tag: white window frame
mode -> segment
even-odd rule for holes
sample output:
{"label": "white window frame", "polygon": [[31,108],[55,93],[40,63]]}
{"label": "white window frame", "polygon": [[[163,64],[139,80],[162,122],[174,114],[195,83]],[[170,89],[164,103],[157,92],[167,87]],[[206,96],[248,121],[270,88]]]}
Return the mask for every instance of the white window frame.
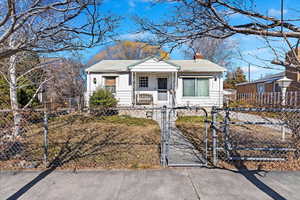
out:
{"label": "white window frame", "polygon": [[[208,77],[194,76],[186,76],[181,78],[182,82],[182,98],[205,98],[210,97],[210,78],[212,77]],[[184,79],[207,79],[208,81],[208,95],[206,96],[185,96],[184,93]]]}

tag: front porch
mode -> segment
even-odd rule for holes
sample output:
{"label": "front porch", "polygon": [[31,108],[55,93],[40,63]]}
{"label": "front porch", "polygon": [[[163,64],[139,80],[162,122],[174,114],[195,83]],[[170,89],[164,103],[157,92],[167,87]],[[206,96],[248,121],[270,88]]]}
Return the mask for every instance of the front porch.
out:
{"label": "front porch", "polygon": [[131,72],[132,84],[132,101],[133,105],[141,105],[162,106],[176,106],[176,99],[177,77],[177,72]]}

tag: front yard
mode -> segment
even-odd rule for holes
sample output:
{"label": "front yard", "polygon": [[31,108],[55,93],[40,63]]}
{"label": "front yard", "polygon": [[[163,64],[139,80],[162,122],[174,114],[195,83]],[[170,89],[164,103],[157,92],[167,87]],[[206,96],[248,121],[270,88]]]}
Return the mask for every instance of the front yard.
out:
{"label": "front yard", "polygon": [[[148,168],[159,167],[160,163],[160,130],[158,124],[154,121],[149,119],[137,118],[124,115],[100,116],[92,116],[85,114],[74,113],[65,115],[56,116],[49,119],[48,148],[48,166],[67,168]],[[12,158],[1,162],[0,168],[39,168],[44,166],[43,161],[43,155],[44,151],[43,142],[43,123],[31,124],[26,126],[26,136],[22,140],[22,152],[18,153]]]}
{"label": "front yard", "polygon": [[[272,128],[259,125],[231,125],[229,129],[229,136],[228,140],[233,149],[248,148],[248,150],[235,150],[229,151],[230,156],[235,157],[248,157],[271,158],[285,158],[286,161],[242,161],[229,161],[225,150],[221,150],[225,147],[225,137],[221,127],[217,132],[218,138],[218,147],[222,148],[218,151],[219,162],[217,166],[231,169],[236,168],[260,169],[275,170],[295,170],[300,169],[300,162],[297,151],[294,152],[274,150],[277,148],[296,148],[294,144],[295,144],[291,135],[287,134],[284,142],[281,137],[281,132]],[[199,152],[205,153],[205,140],[206,128],[208,129],[207,145],[208,147],[208,157],[210,164],[212,161],[212,137],[209,123],[205,128],[205,122],[204,124],[205,117],[199,116],[183,116],[177,118],[176,125],[181,131],[183,135],[190,141]],[[265,148],[262,152],[254,148]],[[268,148],[273,148],[273,151],[265,150]],[[222,121],[221,117],[218,121]]]}

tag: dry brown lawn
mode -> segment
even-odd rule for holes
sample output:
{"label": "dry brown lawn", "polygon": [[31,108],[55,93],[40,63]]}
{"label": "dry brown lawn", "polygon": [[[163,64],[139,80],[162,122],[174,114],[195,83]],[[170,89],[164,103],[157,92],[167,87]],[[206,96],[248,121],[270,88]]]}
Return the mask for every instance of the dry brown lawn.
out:
{"label": "dry brown lawn", "polygon": [[[281,148],[297,148],[293,139],[289,134],[286,135],[286,139],[284,142],[281,138],[281,132],[268,127],[265,127],[257,125],[231,125],[229,138],[231,146],[242,148],[248,147]],[[225,151],[220,150],[218,155],[219,157],[219,161],[218,166],[222,168],[232,169],[235,168],[260,169],[271,170],[300,170],[300,161],[298,152],[268,151],[232,151],[230,152],[232,156],[253,157],[285,158],[286,158],[286,161],[280,162],[244,161],[227,161],[227,156]],[[200,152],[204,152],[205,146],[205,132],[204,117],[194,116],[186,116],[182,117],[179,117],[175,125],[180,129],[185,136]],[[211,131],[208,129],[208,153],[209,163],[212,163],[212,140]],[[224,147],[224,136],[222,132],[218,132],[218,143],[219,147]]]}
{"label": "dry brown lawn", "polygon": [[[73,168],[155,168],[160,166],[160,130],[158,125],[155,121],[147,119],[116,115],[112,116],[91,116],[80,114],[70,114],[68,115],[58,116],[50,118],[48,138],[49,142],[48,151],[48,167]],[[0,168],[34,167],[35,168],[44,167],[43,160],[43,130],[42,123],[32,124],[26,126],[26,136],[21,138],[22,152],[10,159],[1,162]]]}

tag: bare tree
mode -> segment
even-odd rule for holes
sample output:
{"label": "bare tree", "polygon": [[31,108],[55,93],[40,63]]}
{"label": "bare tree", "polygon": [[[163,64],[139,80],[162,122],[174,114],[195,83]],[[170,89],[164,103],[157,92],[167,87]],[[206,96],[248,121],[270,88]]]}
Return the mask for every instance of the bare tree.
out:
{"label": "bare tree", "polygon": [[193,58],[196,53],[200,53],[204,58],[227,68],[228,68],[232,65],[232,61],[236,56],[237,58],[237,52],[235,51],[237,46],[236,42],[232,40],[217,39],[213,38],[206,37],[204,38],[200,38],[196,40],[192,41],[188,44],[188,48],[184,50],[185,57],[191,59]]}
{"label": "bare tree", "polygon": [[[69,99],[76,99],[77,103],[81,105],[83,100],[84,90],[84,81],[82,76],[82,72],[84,65],[78,61],[70,59],[51,58],[51,60],[48,64],[49,66],[45,70],[48,78],[52,78],[43,86],[44,92],[44,97],[43,101],[49,102],[50,101],[57,103],[62,103]],[[44,60],[49,60],[49,57]]]}
{"label": "bare tree", "polygon": [[[18,127],[21,117],[18,111],[19,107],[17,99],[18,79],[16,72],[18,59],[24,52],[49,53],[70,50],[80,50],[103,43],[107,37],[111,37],[119,19],[112,15],[105,15],[99,12],[102,1],[94,0],[33,0],[23,1],[7,0],[0,2],[0,8],[1,12],[0,19],[0,59],[5,58],[9,58],[7,67],[8,75],[7,81],[9,82],[11,107],[13,111],[15,126],[14,135],[19,135]],[[22,77],[29,74],[33,71],[48,66],[43,64],[32,68],[20,75]],[[48,80],[46,78],[38,87],[33,98],[37,95],[41,88]],[[25,108],[29,106],[32,101],[29,101]],[[5,75],[5,72],[0,73]]]}
{"label": "bare tree", "polygon": [[100,12],[100,8],[102,1],[96,0],[29,0],[25,1],[5,0],[0,2],[0,44],[6,42],[10,45],[1,48],[0,53],[0,58],[8,57],[22,51],[34,51],[40,53],[46,53],[67,50],[82,49],[91,47],[103,41],[104,36],[112,36],[112,31],[115,27],[119,19],[111,14],[106,16]]}
{"label": "bare tree", "polygon": [[164,59],[168,59],[170,55],[166,52],[160,49],[159,46],[155,46],[147,44],[147,43],[131,41],[125,41],[127,40],[123,41],[120,41],[113,45],[109,46],[108,46],[103,50],[94,56],[89,62],[89,64],[93,64],[101,60],[105,59],[116,60],[116,59],[123,60],[130,60],[143,59],[150,56],[156,55],[161,57]]}
{"label": "bare tree", "polygon": [[[170,46],[171,51],[175,48],[206,37],[221,39],[225,39],[238,34],[243,35],[252,35],[262,38],[265,42],[265,46],[272,54],[274,58],[266,58],[261,55],[256,54],[255,57],[263,61],[268,66],[258,66],[270,69],[274,69],[274,64],[285,68],[287,72],[300,73],[300,59],[299,48],[300,40],[299,11],[293,9],[294,15],[288,14],[295,17],[286,18],[283,11],[280,16],[269,16],[265,10],[255,8],[256,0],[233,0],[229,1],[223,0],[158,0],[157,3],[162,3],[173,2],[174,10],[170,11],[171,15],[161,22],[156,23],[144,18],[136,17],[136,21],[140,26],[140,31],[149,33],[155,35],[155,43],[162,46],[166,44]],[[290,118],[278,117],[284,121],[293,132],[293,135],[297,135],[299,131],[299,117],[292,116],[292,123]],[[243,20],[238,21],[233,19],[233,17],[243,17]],[[294,144],[299,144],[299,137],[297,136]]]}
{"label": "bare tree", "polygon": [[[299,20],[297,17],[286,19],[284,18],[283,13],[280,17],[268,16],[265,11],[257,10],[255,8],[255,0],[235,0],[231,1],[217,0],[159,0],[158,3],[167,2],[173,2],[174,9],[170,16],[160,23],[155,23],[147,19],[136,17],[136,21],[140,26],[141,32],[148,32],[155,35],[155,42],[160,45],[168,44],[172,49],[199,39],[207,37],[222,39],[230,37],[237,34],[250,35],[254,35],[266,38],[270,43],[271,39],[278,38],[296,55],[295,48],[296,50],[299,44],[300,34]],[[280,60],[275,58],[272,63],[295,68],[300,63],[298,58],[297,65],[285,62],[285,60]],[[246,19],[238,23],[231,18],[238,16]]]}

